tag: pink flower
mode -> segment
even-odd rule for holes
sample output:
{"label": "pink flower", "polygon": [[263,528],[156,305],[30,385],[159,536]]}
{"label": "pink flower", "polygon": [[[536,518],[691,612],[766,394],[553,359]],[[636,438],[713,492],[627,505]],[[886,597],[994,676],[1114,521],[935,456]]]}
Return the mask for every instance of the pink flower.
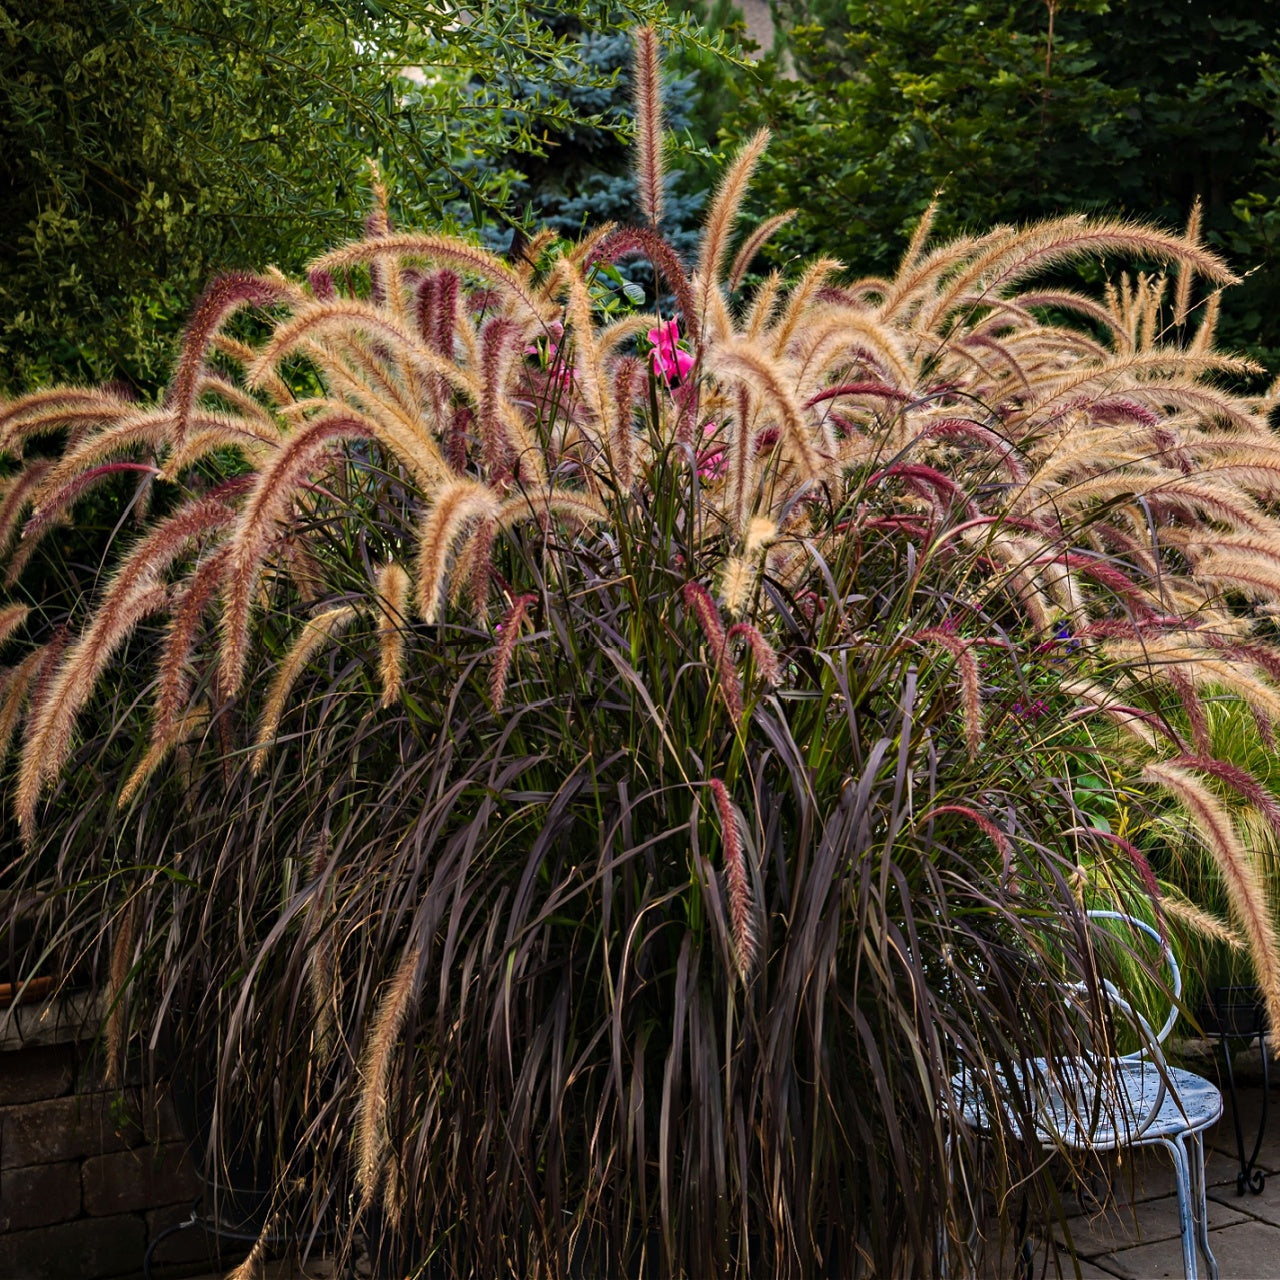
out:
{"label": "pink flower", "polygon": [[654,348],[652,355],[653,372],[669,381],[674,378],[684,379],[695,363],[693,356],[677,345],[681,338],[677,320],[674,318],[649,331],[647,335]]}

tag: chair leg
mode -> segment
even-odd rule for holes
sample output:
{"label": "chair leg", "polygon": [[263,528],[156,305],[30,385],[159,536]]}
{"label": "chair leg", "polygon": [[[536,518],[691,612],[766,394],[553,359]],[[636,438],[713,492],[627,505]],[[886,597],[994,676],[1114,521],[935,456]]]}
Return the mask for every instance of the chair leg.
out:
{"label": "chair leg", "polygon": [[1196,1254],[1196,1226],[1192,1209],[1192,1197],[1190,1164],[1181,1134],[1172,1138],[1161,1138],[1160,1142],[1168,1149],[1173,1160],[1178,1197],[1185,1280],[1198,1280],[1198,1270]]}
{"label": "chair leg", "polygon": [[1190,1155],[1190,1167],[1192,1188],[1197,1219],[1197,1235],[1202,1255],[1207,1265],[1210,1280],[1218,1280],[1219,1274],[1218,1264],[1209,1246],[1207,1216],[1207,1195],[1203,1135],[1202,1131],[1192,1134],[1194,1147]]}

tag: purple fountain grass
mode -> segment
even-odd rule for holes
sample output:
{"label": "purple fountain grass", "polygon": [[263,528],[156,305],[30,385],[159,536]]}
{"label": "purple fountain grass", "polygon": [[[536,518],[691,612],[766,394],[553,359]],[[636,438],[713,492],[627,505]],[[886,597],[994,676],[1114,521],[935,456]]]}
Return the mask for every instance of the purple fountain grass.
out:
{"label": "purple fountain grass", "polygon": [[970,805],[956,804],[943,804],[931,809],[916,821],[922,825],[948,814],[954,814],[964,818],[975,825],[989,838],[999,854],[1002,862],[1002,879],[1007,885],[1011,873],[1013,849],[1009,836],[998,827],[991,817]]}
{"label": "purple fountain grass", "polygon": [[117,917],[109,964],[107,998],[109,1012],[106,1026],[105,1067],[104,1080],[109,1088],[118,1089],[123,1084],[126,1029],[127,1025],[128,976],[134,962],[138,936],[136,899],[130,899],[129,903]]}
{"label": "purple fountain grass", "polygon": [[746,142],[737,153],[722,178],[712,202],[702,235],[696,272],[700,283],[699,311],[692,314],[697,316],[700,327],[708,329],[718,337],[730,328],[719,292],[732,232],[755,169],[768,144],[769,132],[762,129]]}
{"label": "purple fountain grass", "polygon": [[117,461],[84,470],[57,488],[43,491],[35,508],[23,527],[21,536],[24,541],[36,541],[64,516],[86,492],[114,476],[122,474],[157,475],[160,469],[154,465],[136,462]]}
{"label": "purple fountain grass", "polygon": [[980,749],[982,732],[980,678],[977,663],[970,650],[971,643],[942,628],[925,628],[910,638],[915,641],[933,643],[946,650],[955,662],[961,681],[966,739],[971,756],[976,757]]}
{"label": "purple fountain grass", "polygon": [[[1155,895],[1156,838],[1087,834],[1063,784],[1086,742],[1125,783],[1127,803],[1153,792],[1186,811],[1214,861],[1274,1013],[1280,1015],[1275,931],[1256,865],[1218,792],[1280,829],[1280,805],[1254,774],[1214,756],[1207,702],[1230,697],[1251,708],[1266,733],[1280,717],[1280,653],[1260,619],[1280,606],[1280,452],[1266,400],[1227,389],[1250,365],[1214,350],[1212,286],[1231,275],[1198,237],[1075,217],[932,245],[925,215],[895,276],[850,282],[824,257],[731,298],[784,213],[734,236],[748,184],[768,137],[753,137],[730,163],[711,207],[693,278],[662,234],[660,70],[652,31],[636,40],[641,226],[601,228],[571,246],[540,235],[510,262],[453,236],[392,230],[376,212],[363,236],[312,263],[309,288],[242,272],[214,283],[196,308],[162,408],[72,387],[0,406],[0,438],[17,469],[0,494],[0,549],[10,570],[102,480],[154,477],[159,512],[83,616],[3,609],[0,640],[31,646],[0,679],[0,739],[30,706],[16,802],[25,838],[109,662],[137,654],[126,642],[144,616],[165,613],[149,740],[131,755],[111,821],[132,824],[160,798],[195,826],[220,805],[269,806],[285,774],[300,800],[261,821],[285,849],[284,822],[341,821],[325,857],[289,908],[316,925],[244,943],[264,966],[317,983],[306,1098],[358,1122],[332,1186],[385,1208],[485,1223],[476,1257],[520,1271],[522,1214],[516,1185],[561,1194],[558,1171],[587,1149],[605,1191],[572,1190],[571,1228],[539,1199],[544,1254],[618,1210],[679,1270],[685,1219],[648,1206],[734,1202],[723,1151],[689,1117],[722,1114],[741,1142],[741,1203],[769,1204],[778,1260],[815,1256],[798,1217],[863,1184],[819,1142],[794,1163],[823,1171],[821,1195],[779,1164],[777,1197],[759,1188],[752,1142],[780,1150],[836,1097],[822,1092],[879,1034],[863,987],[823,985],[849,962],[907,1028],[943,1000],[924,959],[938,934],[957,947],[993,913],[1029,911],[1028,948],[1074,903],[1057,857],[1114,867],[1123,890]],[[1171,266],[1122,278],[1101,300],[1032,279],[1087,253]],[[630,312],[594,269],[641,254],[675,301],[675,316]],[[601,993],[607,1030],[566,1057],[562,1025]],[[698,811],[720,829],[725,893],[701,872]],[[911,1095],[930,1125],[946,1108],[946,1076]],[[559,978],[561,959],[575,986],[548,1015],[533,991]],[[595,1130],[565,1130],[575,1089],[590,1092]],[[66,434],[58,457],[20,458],[27,437]],[[246,887],[217,860],[201,863],[214,895]],[[732,951],[702,949],[704,925],[726,913]],[[273,996],[266,978],[234,1016],[248,1028]],[[464,1135],[473,1168],[441,1155],[449,1121]],[[225,331],[243,306],[263,308],[251,341]],[[669,1025],[635,1034],[641,1001],[670,1011]],[[909,945],[875,952],[876,938],[897,938],[921,894]],[[324,711],[281,733],[290,699]],[[881,915],[860,934],[843,913],[852,902]],[[987,1032],[961,1023],[952,1039],[967,1053]],[[860,1076],[865,1098],[908,1085]],[[962,1003],[983,984],[950,967]],[[587,936],[603,969],[574,969]],[[824,1039],[855,1017],[863,1042]],[[734,793],[761,817],[749,838]],[[983,907],[948,914],[971,886]],[[344,632],[341,659],[315,661]],[[1034,777],[1001,767],[1016,752]],[[27,539],[8,554],[28,506]]]}
{"label": "purple fountain grass", "polygon": [[416,592],[419,611],[427,624],[436,621],[442,602],[442,594],[452,548],[468,525],[481,520],[497,521],[502,509],[500,497],[485,485],[469,480],[456,480],[438,492],[421,528],[416,573]]}
{"label": "purple fountain grass", "polygon": [[53,460],[46,458],[38,458],[30,461],[17,473],[3,482],[3,490],[0,496],[0,554],[8,551],[26,508],[32,505],[54,465]]}
{"label": "purple fountain grass", "polygon": [[546,301],[528,287],[524,280],[497,256],[465,241],[443,235],[412,233],[394,233],[371,240],[357,241],[324,256],[314,264],[313,269],[337,273],[381,259],[416,259],[441,263],[479,275],[523,307],[527,319],[538,323],[555,318]]}
{"label": "purple fountain grass", "polygon": [[411,581],[407,572],[398,564],[391,562],[380,568],[377,576],[376,591],[380,617],[378,634],[380,659],[379,674],[382,691],[381,705],[388,708],[397,700],[403,682],[406,657],[405,632],[409,622],[409,605],[411,590]]}
{"label": "purple fountain grass", "polygon": [[767,218],[743,240],[736,254],[728,273],[727,282],[730,291],[735,292],[740,288],[743,279],[752,262],[772,237],[795,217],[797,210],[789,210]]}

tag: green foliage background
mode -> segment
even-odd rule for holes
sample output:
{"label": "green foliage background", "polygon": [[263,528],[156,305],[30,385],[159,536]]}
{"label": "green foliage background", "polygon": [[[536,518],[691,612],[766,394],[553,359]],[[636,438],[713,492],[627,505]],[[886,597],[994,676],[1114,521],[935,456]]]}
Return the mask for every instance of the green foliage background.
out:
{"label": "green foliage background", "polygon": [[[368,201],[367,157],[379,160],[405,221],[438,220],[451,201],[503,211],[512,177],[501,165],[476,169],[473,158],[535,149],[551,132],[592,122],[591,99],[608,109],[614,76],[579,59],[576,39],[555,33],[526,5],[491,6],[475,12],[448,0],[427,5],[386,0],[90,0],[5,0],[0,6],[0,394],[55,380],[121,378],[144,392],[162,383],[177,329],[204,281],[216,270],[233,266],[299,268],[310,256],[355,231]],[[665,13],[654,0],[621,5],[572,0],[556,9],[582,26],[622,29]],[[574,100],[529,89],[546,80],[574,84]]]}
{"label": "green foliage background", "polygon": [[1280,355],[1280,285],[1275,270],[1280,231],[1280,5],[1274,0],[1223,0],[1212,5],[1151,0],[978,0],[953,6],[932,0],[774,0],[789,46],[788,60],[765,59],[756,84],[741,83],[740,104],[726,119],[724,134],[735,138],[766,122],[776,135],[755,193],[761,209],[795,206],[801,212],[781,240],[787,254],[833,253],[860,270],[887,270],[895,262],[916,219],[941,189],[940,234],[1082,210],[1119,212],[1179,227],[1197,195],[1204,203],[1206,240],[1252,276],[1225,298],[1223,333],[1225,344],[1255,352],[1275,369]]}

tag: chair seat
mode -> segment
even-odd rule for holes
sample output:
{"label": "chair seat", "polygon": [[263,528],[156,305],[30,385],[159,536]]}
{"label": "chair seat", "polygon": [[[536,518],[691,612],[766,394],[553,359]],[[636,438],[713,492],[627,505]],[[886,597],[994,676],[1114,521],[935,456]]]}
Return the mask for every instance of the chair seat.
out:
{"label": "chair seat", "polygon": [[[1138,1059],[1073,1059],[1052,1063],[1044,1059],[1032,1060],[1031,1086],[1037,1138],[1046,1146],[1065,1145],[1083,1149],[1102,1149],[1155,1142],[1176,1135],[1200,1132],[1218,1120],[1223,1110],[1221,1093],[1213,1083],[1191,1072],[1169,1066],[1163,1074],[1153,1061]],[[973,1071],[963,1070],[952,1076],[952,1090],[966,1123],[978,1129],[989,1129],[986,1093],[975,1088]],[[1016,1118],[1002,1071],[999,1092],[1010,1123]],[[1023,1071],[1013,1068],[1017,1092],[1026,1097]]]}

